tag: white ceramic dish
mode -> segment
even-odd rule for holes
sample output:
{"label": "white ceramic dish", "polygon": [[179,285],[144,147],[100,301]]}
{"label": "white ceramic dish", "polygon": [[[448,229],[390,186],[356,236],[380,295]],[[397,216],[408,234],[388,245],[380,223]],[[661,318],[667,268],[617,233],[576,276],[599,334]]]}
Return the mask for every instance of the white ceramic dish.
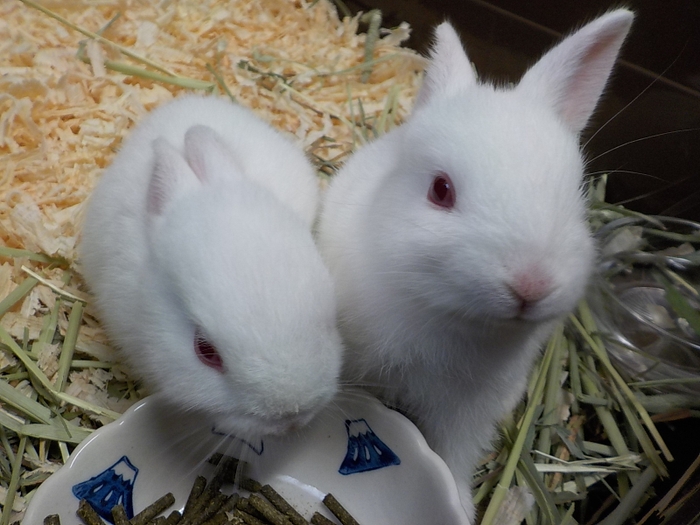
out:
{"label": "white ceramic dish", "polygon": [[24,525],[40,525],[48,514],[59,514],[63,525],[78,525],[76,493],[94,501],[121,498],[126,504],[130,500],[136,513],[165,493],[172,492],[176,499],[175,508],[182,508],[196,475],[210,474],[213,468],[204,461],[217,449],[250,462],[250,477],[274,487],[308,519],[317,510],[331,519],[320,500],[330,491],[362,525],[466,525],[468,521],[460,505],[455,482],[445,464],[428,446],[416,427],[402,415],[385,407],[374,398],[360,391],[344,392],[308,426],[292,436],[281,438],[269,438],[253,443],[217,435],[207,422],[192,414],[168,414],[156,397],[147,398],[135,405],[118,420],[102,428],[76,448],[68,463],[41,486],[33,498],[23,521]]}

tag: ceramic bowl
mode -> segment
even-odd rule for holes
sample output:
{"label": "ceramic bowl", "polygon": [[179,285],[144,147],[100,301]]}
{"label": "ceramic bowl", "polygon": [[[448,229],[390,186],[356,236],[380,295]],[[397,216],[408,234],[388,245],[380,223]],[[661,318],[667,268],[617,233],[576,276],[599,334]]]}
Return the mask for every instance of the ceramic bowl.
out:
{"label": "ceramic bowl", "polygon": [[444,462],[428,446],[417,428],[402,415],[385,407],[374,398],[361,391],[344,392],[305,428],[285,438],[272,437],[250,442],[220,435],[196,414],[170,414],[156,397],[147,398],[135,405],[119,419],[97,431],[74,450],[67,464],[43,483],[32,499],[23,522],[27,525],[41,524],[48,514],[59,514],[62,525],[80,525],[76,514],[79,498],[85,498],[107,517],[109,508],[118,502],[123,503],[129,512],[137,513],[162,495],[172,491],[176,500],[173,508],[182,509],[195,477],[200,474],[210,475],[214,468],[205,461],[216,450],[239,457],[249,463],[249,476],[264,484],[269,483],[308,519],[316,511],[332,518],[321,502],[324,495],[330,491],[362,525],[407,525],[411,524],[466,525],[468,521],[460,505],[455,482]]}

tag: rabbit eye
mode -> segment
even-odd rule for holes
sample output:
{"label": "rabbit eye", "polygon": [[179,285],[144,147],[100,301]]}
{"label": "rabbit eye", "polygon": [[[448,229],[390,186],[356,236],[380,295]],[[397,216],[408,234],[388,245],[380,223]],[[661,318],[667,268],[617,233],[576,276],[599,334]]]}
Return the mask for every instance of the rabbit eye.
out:
{"label": "rabbit eye", "polygon": [[194,343],[195,353],[202,363],[220,372],[224,371],[223,361],[215,346],[210,343],[201,333],[198,329],[195,334]]}
{"label": "rabbit eye", "polygon": [[456,197],[451,179],[445,172],[438,172],[434,178],[428,193],[428,198],[430,202],[438,206],[449,209],[454,207]]}

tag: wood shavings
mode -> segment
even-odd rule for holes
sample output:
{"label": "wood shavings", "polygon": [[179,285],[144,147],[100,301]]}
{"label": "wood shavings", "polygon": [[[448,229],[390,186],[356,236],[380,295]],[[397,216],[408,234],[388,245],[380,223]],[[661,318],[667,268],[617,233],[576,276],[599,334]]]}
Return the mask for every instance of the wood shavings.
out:
{"label": "wood shavings", "polygon": [[[117,399],[110,396],[106,389],[108,382],[114,378],[113,374],[104,370],[98,369],[84,369],[86,370],[70,372],[69,381],[69,385],[66,389],[65,394],[87,402],[97,407],[122,413],[134,403],[126,399]],[[115,418],[109,418],[98,415],[92,416],[104,424],[111,422]]]}
{"label": "wood shavings", "polygon": [[58,369],[58,357],[60,353],[60,349],[59,345],[53,344],[46,344],[41,346],[38,355],[37,363],[40,369],[50,378],[55,374]]}
{"label": "wood shavings", "polygon": [[[361,70],[346,72],[362,64],[365,36],[357,34],[358,18],[339,20],[334,8],[326,2],[311,4],[278,0],[261,3],[240,1],[212,1],[201,4],[171,3],[155,6],[134,2],[111,2],[89,7],[79,2],[58,2],[52,9],[77,25],[97,33],[119,14],[103,35],[121,46],[126,46],[184,77],[212,81],[205,64],[211,64],[239,102],[252,108],[277,127],[295,135],[308,148],[321,136],[333,137],[337,149],[347,152],[353,141],[353,131],[345,124],[350,118],[348,95],[362,99],[369,120],[383,110],[390,87],[401,86],[395,119],[403,118],[409,111],[424,61],[412,51],[397,47],[409,34],[405,23],[393,31],[386,31],[374,49],[375,64],[367,83],[360,82]],[[18,246],[74,260],[78,229],[74,219],[79,210],[68,217],[58,215],[58,210],[84,202],[101,170],[109,163],[123,136],[147,111],[171,98],[180,89],[141,78],[106,71],[103,59],[125,60],[107,46],[91,39],[86,44],[87,64],[75,58],[82,36],[22,4],[4,5],[0,37],[5,42],[0,69],[5,94],[0,117],[0,173],[4,173],[2,188],[13,194],[0,205],[0,233],[8,246]],[[338,156],[327,145],[313,152],[326,160]],[[256,72],[239,66],[242,60],[252,65]]]}
{"label": "wood shavings", "polygon": [[[27,335],[29,339],[38,339],[42,324],[40,316],[28,317],[25,315],[15,312],[7,312],[0,320],[0,324],[13,338],[21,340],[24,336],[24,331],[27,330]],[[0,352],[0,364],[3,358],[9,359],[13,359]]]}
{"label": "wood shavings", "polygon": [[0,372],[3,372],[9,368],[17,365],[17,360],[14,358],[3,353],[0,353]]}
{"label": "wood shavings", "polygon": [[0,265],[0,297],[5,297],[15,288],[15,284],[12,280],[13,266],[8,263],[4,263]]}
{"label": "wood shavings", "polygon": [[[26,506],[26,500],[21,496],[17,494],[13,502],[13,506],[12,510],[17,513],[23,510]],[[7,488],[0,486],[0,500],[7,501]]]}

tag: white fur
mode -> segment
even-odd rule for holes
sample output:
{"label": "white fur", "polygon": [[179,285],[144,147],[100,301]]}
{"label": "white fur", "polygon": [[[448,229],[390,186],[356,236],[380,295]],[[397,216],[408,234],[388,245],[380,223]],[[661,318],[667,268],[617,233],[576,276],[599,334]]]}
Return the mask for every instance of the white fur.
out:
{"label": "white fur", "polygon": [[[207,411],[219,430],[245,436],[282,432],[303,425],[336,393],[342,346],[335,324],[335,300],[331,279],[309,233],[319,197],[314,171],[301,150],[246,109],[215,97],[185,96],[155,110],[132,132],[94,191],[86,213],[81,248],[83,272],[110,338],[120,347],[135,369],[178,408]],[[195,325],[216,345],[224,361],[225,374],[201,363],[194,351]]]}
{"label": "white fur", "polygon": [[[319,228],[321,250],[335,279],[341,332],[349,347],[344,370],[345,380],[365,385],[387,402],[398,406],[417,422],[432,447],[445,459],[457,479],[465,509],[473,516],[469,485],[475,463],[492,439],[496,422],[515,406],[524,391],[527,374],[538,351],[558,320],[574,308],[586,286],[596,252],[586,224],[586,209],[581,190],[584,165],[577,137],[595,107],[633,17],[629,11],[619,10],[607,14],[563,41],[531,69],[519,86],[509,90],[477,83],[457,36],[449,23],[437,27],[437,40],[414,113],[405,124],[363,148],[352,157],[334,179],[326,195]],[[438,170],[450,175],[456,194],[455,208],[447,210],[430,203],[426,195]],[[520,296],[538,296],[522,312]]]}

